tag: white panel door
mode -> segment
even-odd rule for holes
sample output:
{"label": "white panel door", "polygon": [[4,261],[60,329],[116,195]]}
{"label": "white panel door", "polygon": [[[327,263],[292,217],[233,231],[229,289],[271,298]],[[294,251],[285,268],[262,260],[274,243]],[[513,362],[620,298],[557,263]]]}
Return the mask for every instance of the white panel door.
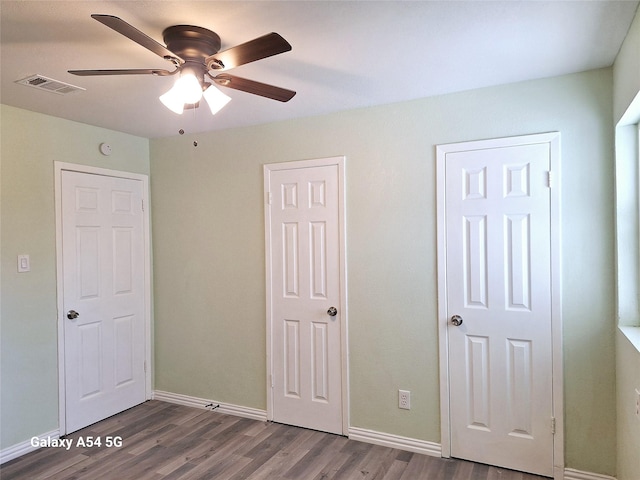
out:
{"label": "white panel door", "polygon": [[270,238],[271,277],[270,322],[271,336],[272,416],[274,421],[339,434],[343,434],[343,419],[341,310],[338,165],[267,171],[270,201],[267,225]]}
{"label": "white panel door", "polygon": [[547,476],[553,476],[553,427],[550,220],[550,190],[547,183],[550,166],[549,144],[536,144],[453,152],[446,154],[446,281],[449,347],[451,452],[452,456]]}
{"label": "white panel door", "polygon": [[144,242],[141,181],[75,172],[61,171],[63,279],[66,433],[72,432],[145,401],[146,397],[145,377]]}

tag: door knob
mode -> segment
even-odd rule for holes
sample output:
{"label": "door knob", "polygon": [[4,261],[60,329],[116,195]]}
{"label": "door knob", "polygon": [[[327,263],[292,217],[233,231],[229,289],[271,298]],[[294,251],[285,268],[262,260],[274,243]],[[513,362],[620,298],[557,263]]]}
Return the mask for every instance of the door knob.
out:
{"label": "door knob", "polygon": [[67,318],[71,320],[73,320],[79,317],[79,313],[74,310],[70,310],[67,314]]}
{"label": "door knob", "polygon": [[327,310],[327,314],[330,316],[336,316],[337,314],[337,310],[336,308],[332,306]]}
{"label": "door knob", "polygon": [[453,315],[451,318],[451,324],[455,326],[459,326],[463,323],[463,319],[461,316],[457,315]]}

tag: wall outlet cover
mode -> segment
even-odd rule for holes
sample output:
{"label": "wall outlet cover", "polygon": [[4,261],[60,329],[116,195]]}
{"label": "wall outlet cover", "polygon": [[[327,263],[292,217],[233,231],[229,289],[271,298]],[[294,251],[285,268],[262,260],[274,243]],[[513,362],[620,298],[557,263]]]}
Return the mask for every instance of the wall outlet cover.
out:
{"label": "wall outlet cover", "polygon": [[410,391],[404,390],[399,390],[398,404],[398,408],[402,409],[406,409],[408,410],[411,408],[410,403]]}

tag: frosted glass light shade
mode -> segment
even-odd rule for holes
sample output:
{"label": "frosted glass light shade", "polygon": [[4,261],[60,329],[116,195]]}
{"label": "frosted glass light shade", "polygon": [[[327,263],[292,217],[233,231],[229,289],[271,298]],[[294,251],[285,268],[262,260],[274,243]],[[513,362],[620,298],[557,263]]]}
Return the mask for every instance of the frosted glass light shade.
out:
{"label": "frosted glass light shade", "polygon": [[159,97],[160,101],[168,108],[174,112],[178,114],[182,114],[184,109],[184,102],[179,96],[176,91],[172,88],[167,92]]}
{"label": "frosted glass light shade", "polygon": [[185,73],[179,78],[173,88],[177,90],[184,103],[189,104],[196,104],[202,97],[202,88],[200,83],[194,75],[190,73]]}
{"label": "frosted glass light shade", "polygon": [[166,93],[159,97],[163,104],[168,108],[178,114],[182,114],[184,109],[184,104],[195,104],[201,99],[203,94],[201,85],[197,78],[192,73],[186,73],[181,75],[172,88]]}
{"label": "frosted glass light shade", "polygon": [[211,111],[212,115],[214,115],[224,107],[224,106],[232,99],[211,84],[204,92],[203,95]]}

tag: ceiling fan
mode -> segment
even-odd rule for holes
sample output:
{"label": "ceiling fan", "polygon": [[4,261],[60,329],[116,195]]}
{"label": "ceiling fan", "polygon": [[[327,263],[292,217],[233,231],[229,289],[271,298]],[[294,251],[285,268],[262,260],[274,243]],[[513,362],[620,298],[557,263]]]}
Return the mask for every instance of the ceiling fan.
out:
{"label": "ceiling fan", "polygon": [[220,73],[245,64],[289,51],[293,48],[283,37],[273,32],[220,52],[221,42],[220,37],[214,32],[198,26],[184,25],[170,26],[163,31],[163,37],[166,47],[118,17],[110,15],[94,14],[91,17],[142,46],[173,64],[175,70],[152,69],[68,70],[72,74],[82,76],[121,75],[142,75],[169,76],[177,74],[181,76],[172,89],[159,98],[169,108],[177,113],[182,113],[183,109],[198,106],[200,98],[204,97],[214,114],[231,99],[204,79],[208,77],[217,85],[238,90],[283,102],[289,101],[297,92],[224,73]]}

